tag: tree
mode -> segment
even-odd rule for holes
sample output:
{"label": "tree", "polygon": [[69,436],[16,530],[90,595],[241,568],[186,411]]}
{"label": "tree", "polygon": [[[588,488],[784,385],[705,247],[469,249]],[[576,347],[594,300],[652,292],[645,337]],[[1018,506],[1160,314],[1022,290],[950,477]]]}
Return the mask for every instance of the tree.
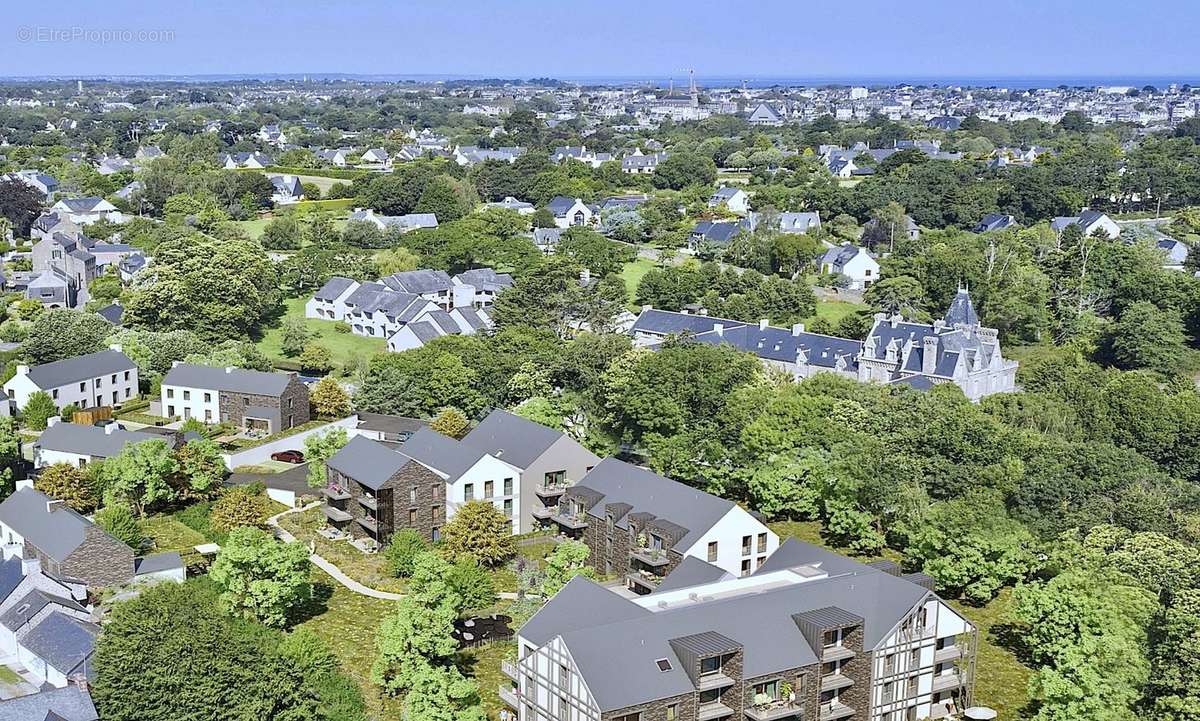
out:
{"label": "tree", "polygon": [[558,243],[555,247],[555,254],[575,261],[580,267],[588,269],[595,276],[602,277],[619,271],[622,265],[630,254],[627,248],[611,241],[595,231],[584,228],[570,228],[563,232]]}
{"label": "tree", "polygon": [[180,482],[177,486],[179,491],[193,497],[206,497],[215,491],[226,476],[226,467],[219,447],[213,440],[202,438],[187,442],[175,452],[174,456],[178,467]]}
{"label": "tree", "polygon": [[140,526],[131,508],[126,504],[118,502],[105,505],[95,513],[95,522],[109,534],[126,544],[139,553],[145,540]]}
{"label": "tree", "polygon": [[1160,310],[1151,302],[1137,302],[1128,307],[1121,315],[1111,334],[1111,343],[1114,359],[1122,368],[1137,369],[1142,368],[1173,376],[1181,370],[1186,357],[1186,346],[1183,325],[1177,312]]}
{"label": "tree", "polygon": [[419,532],[411,528],[403,528],[393,534],[388,546],[384,549],[384,555],[388,562],[388,566],[393,575],[397,577],[409,577],[412,573],[415,560],[417,555],[428,550],[428,545]]}
{"label": "tree", "polygon": [[307,371],[317,373],[327,373],[333,368],[332,355],[330,351],[323,346],[314,343],[310,343],[305,346],[298,359],[300,364],[301,368]]}
{"label": "tree", "polygon": [[802,450],[795,454],[779,458],[772,456],[770,461],[755,469],[749,481],[749,488],[754,507],[772,519],[796,520],[815,517],[820,511],[821,490],[827,483],[829,473],[828,464],[821,453],[808,450]]}
{"label": "tree", "polygon": [[509,519],[489,501],[478,500],[466,502],[442,528],[442,543],[439,549],[448,558],[470,555],[488,566],[496,566],[515,554],[515,545]]}
{"label": "tree", "polygon": [[378,354],[371,359],[364,379],[355,397],[356,407],[364,411],[422,417],[430,417],[446,407],[456,407],[471,416],[485,407],[486,399],[477,389],[480,374],[464,364],[461,358],[442,349],[441,344],[435,342],[420,348],[397,353]]}
{"label": "tree", "polygon": [[[384,619],[376,637],[377,657],[372,669],[372,680],[387,692],[393,694],[405,692],[413,688],[416,677],[426,667],[448,667],[458,645],[453,635],[454,627],[462,601],[446,581],[447,563],[432,553],[422,553],[415,560],[409,594],[398,602],[394,614]],[[411,590],[414,585],[420,590]]]}
{"label": "tree", "polygon": [[388,248],[377,252],[372,258],[372,262],[380,277],[402,272],[414,270],[420,268],[420,257],[408,248],[399,246],[392,248]]}
{"label": "tree", "polygon": [[313,385],[310,395],[310,402],[316,415],[322,418],[342,418],[348,415],[351,409],[350,397],[338,382],[331,376],[326,376]]}
{"label": "tree", "polygon": [[374,222],[363,220],[352,220],[347,223],[342,232],[342,241],[348,246],[358,248],[380,248],[385,247],[385,235]]}
{"label": "tree", "polygon": [[590,554],[589,546],[579,541],[567,540],[557,544],[552,552],[546,559],[545,575],[542,582],[541,591],[543,598],[548,599],[553,596],[575,576],[594,578],[594,569],[586,564]]}
{"label": "tree", "polygon": [[105,340],[113,330],[113,325],[97,314],[62,308],[51,308],[41,315],[30,327],[23,349],[33,363],[41,364],[92,353],[105,348]]}
{"label": "tree", "polygon": [[116,502],[125,502],[140,516],[144,516],[147,508],[159,502],[169,501],[174,498],[175,493],[169,481],[180,469],[165,440],[149,440],[126,445],[118,455],[106,459],[99,465],[96,475],[106,505]]}
{"label": "tree", "polygon": [[292,357],[300,355],[305,349],[312,335],[304,318],[289,315],[283,322],[281,334],[281,350],[285,356]]}
{"label": "tree", "polygon": [[469,422],[466,416],[459,410],[452,408],[447,408],[442,410],[430,425],[431,429],[452,438],[459,439],[469,430]]}
{"label": "tree", "polygon": [[263,528],[267,517],[272,508],[268,499],[244,486],[238,486],[224,490],[210,511],[210,523],[215,530],[226,533],[241,527]]}
{"label": "tree", "polygon": [[299,249],[301,245],[301,228],[294,213],[284,213],[272,219],[264,229],[260,241],[265,248],[276,250],[292,250]]}
{"label": "tree", "polygon": [[44,391],[36,391],[29,396],[25,406],[21,411],[21,420],[24,427],[33,430],[45,430],[49,418],[57,415],[58,409],[50,395]]}
{"label": "tree", "polygon": [[221,601],[236,614],[252,619],[271,627],[281,627],[287,624],[291,613],[308,600],[311,590],[309,581],[310,565],[307,549],[299,543],[286,544],[278,541],[261,529],[243,527],[232,530],[209,570],[210,577],[221,589]]}
{"label": "tree", "polygon": [[654,187],[676,190],[680,190],[693,185],[710,186],[715,182],[717,175],[715,163],[709,158],[687,152],[676,152],[671,154],[657,165],[653,177]]}
{"label": "tree", "polygon": [[909,276],[904,275],[881,280],[872,284],[863,295],[864,301],[873,307],[876,311],[886,313],[890,315],[898,313],[909,318],[918,318],[921,313],[921,306],[925,293],[919,281]]}
{"label": "tree", "polygon": [[461,599],[460,612],[476,611],[489,608],[496,603],[497,597],[491,572],[482,566],[471,556],[462,556],[447,569],[446,581],[449,586]]}
{"label": "tree", "polygon": [[90,487],[89,479],[80,469],[65,463],[57,463],[45,468],[35,480],[35,489],[50,497],[62,500],[71,508],[82,513],[88,513],[95,509],[96,501]]}
{"label": "tree", "polygon": [[478,202],[478,197],[470,184],[446,175],[438,175],[431,179],[422,191],[414,212],[435,214],[440,222],[451,222],[459,219],[470,213]]}
{"label": "tree", "polygon": [[321,488],[326,485],[326,463],[333,455],[347,444],[349,440],[346,430],[341,427],[334,427],[322,433],[315,433],[306,437],[304,441],[304,454],[308,469],[307,480],[310,487]]}
{"label": "tree", "polygon": [[0,214],[10,222],[15,236],[20,237],[28,237],[33,222],[42,212],[43,200],[39,192],[31,186],[19,180],[14,179],[0,181]]}

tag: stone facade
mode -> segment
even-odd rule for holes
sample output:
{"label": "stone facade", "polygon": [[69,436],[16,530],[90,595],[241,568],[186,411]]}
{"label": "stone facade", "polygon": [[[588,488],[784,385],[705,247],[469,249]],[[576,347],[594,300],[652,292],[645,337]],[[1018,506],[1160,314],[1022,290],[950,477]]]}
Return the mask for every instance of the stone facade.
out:
{"label": "stone facade", "polygon": [[[590,549],[588,562],[600,576],[624,577],[644,570],[650,573],[649,577],[642,575],[642,580],[634,590],[647,594],[660,580],[674,570],[684,557],[670,547],[678,540],[655,526],[653,519],[644,518],[645,514],[631,513],[627,519],[627,528],[617,527],[616,509],[610,507],[604,508],[605,516],[603,521],[588,513],[588,525],[582,529],[580,538]],[[639,537],[644,534],[649,538],[652,532],[664,537],[663,552],[666,559],[666,565],[651,566],[631,556],[631,551],[638,546]]]}
{"label": "stone facade", "polygon": [[272,434],[306,423],[310,420],[309,392],[306,385],[293,376],[281,394],[277,396],[236,392],[223,390],[219,392],[219,401],[222,421],[231,423],[239,427],[244,427],[246,422],[246,409],[250,407],[269,408],[276,414],[276,419],[270,419],[278,425],[268,429]]}
{"label": "stone facade", "polygon": [[89,587],[107,587],[123,585],[131,581],[134,574],[134,555],[131,548],[93,524],[87,524],[83,543],[61,562],[51,558],[29,542],[25,543],[25,556],[38,559],[42,567],[50,574],[83,581]]}
{"label": "stone facade", "polygon": [[[344,500],[327,500],[328,504],[350,514],[351,520],[336,524],[356,537],[370,537],[382,544],[388,542],[396,531],[402,528],[415,528],[426,540],[433,541],[445,519],[445,496],[446,482],[420,463],[410,462],[383,483],[378,491],[372,491],[353,479],[327,466],[327,480],[345,490],[350,497]],[[359,522],[359,518],[376,520],[377,528],[374,532]],[[374,495],[376,510],[372,511],[359,500]]]}

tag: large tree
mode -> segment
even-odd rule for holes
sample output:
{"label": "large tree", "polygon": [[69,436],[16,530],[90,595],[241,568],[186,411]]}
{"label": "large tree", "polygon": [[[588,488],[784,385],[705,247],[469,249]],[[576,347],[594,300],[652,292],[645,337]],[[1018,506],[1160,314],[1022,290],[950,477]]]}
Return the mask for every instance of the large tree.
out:
{"label": "large tree", "polygon": [[456,558],[463,555],[469,555],[489,566],[496,566],[511,557],[515,552],[516,548],[509,519],[489,500],[476,500],[465,503],[441,529],[442,542],[439,548],[448,558]]}
{"label": "large tree", "polygon": [[28,237],[32,223],[42,211],[43,199],[38,191],[20,180],[0,180],[0,215],[9,221],[16,237]]}
{"label": "large tree", "polygon": [[97,314],[62,308],[52,308],[41,315],[29,326],[29,333],[22,347],[29,360],[36,364],[47,363],[95,352],[106,347],[105,340],[112,332],[113,325]]}
{"label": "large tree", "polygon": [[105,504],[112,502],[123,502],[129,504],[140,516],[144,516],[147,509],[155,504],[172,500],[176,496],[170,480],[179,471],[179,466],[165,440],[149,440],[126,445],[118,455],[106,459],[99,464],[95,473]]}
{"label": "large tree", "polygon": [[298,543],[284,544],[260,529],[243,527],[232,530],[210,568],[209,576],[221,589],[221,599],[224,605],[235,613],[273,627],[283,627],[288,623],[295,610],[309,599],[312,590],[309,581],[310,565],[307,548]]}

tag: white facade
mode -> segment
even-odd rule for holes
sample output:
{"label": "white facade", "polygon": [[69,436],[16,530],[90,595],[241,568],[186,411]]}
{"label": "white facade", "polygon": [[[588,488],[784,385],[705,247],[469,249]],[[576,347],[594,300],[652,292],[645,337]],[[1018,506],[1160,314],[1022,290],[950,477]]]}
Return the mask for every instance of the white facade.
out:
{"label": "white facade", "polygon": [[114,373],[108,373],[72,381],[63,385],[41,388],[28,377],[29,365],[17,365],[17,374],[4,385],[4,389],[12,399],[18,409],[24,408],[32,394],[39,391],[45,391],[50,395],[59,410],[68,405],[73,404],[81,408],[88,408],[98,406],[119,405],[138,396],[138,378],[136,366]]}
{"label": "white facade", "polygon": [[348,309],[344,301],[361,285],[356,281],[351,281],[345,290],[332,299],[319,299],[315,295],[305,303],[305,317],[329,320],[344,320]]}
{"label": "white facade", "polygon": [[579,199],[576,199],[572,206],[560,215],[555,215],[555,223],[558,228],[566,229],[575,226],[585,226],[592,223],[593,213],[591,209]]}
{"label": "white facade", "polygon": [[[684,556],[691,556],[719,567],[736,577],[747,575],[756,571],[779,546],[778,536],[742,508],[734,506],[723,518],[711,527],[690,547],[682,552]],[[709,552],[714,548],[711,544],[715,544],[715,557]]]}
{"label": "white facade", "polygon": [[825,260],[822,265],[822,273],[840,273],[850,279],[852,289],[864,289],[879,279],[880,267],[878,263],[865,248],[860,248],[855,256],[838,264]]}
{"label": "white facade", "polygon": [[511,521],[513,535],[530,530],[521,527],[519,511],[520,507],[520,469],[485,453],[475,464],[446,487],[446,518],[448,522],[462,505],[473,500],[488,500]]}
{"label": "white facade", "polygon": [[168,417],[196,418],[208,424],[220,422],[219,401],[219,392],[214,389],[162,384],[160,396],[163,414]]}

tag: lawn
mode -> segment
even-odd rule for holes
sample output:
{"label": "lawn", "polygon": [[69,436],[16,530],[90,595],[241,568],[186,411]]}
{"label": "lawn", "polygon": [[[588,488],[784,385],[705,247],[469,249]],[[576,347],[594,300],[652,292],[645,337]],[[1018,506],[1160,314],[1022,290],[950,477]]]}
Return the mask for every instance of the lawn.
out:
{"label": "lawn", "polygon": [[262,235],[266,227],[271,221],[272,217],[261,217],[252,220],[238,221],[234,221],[233,225],[245,231],[251,239],[259,239]]}
{"label": "lawn", "polygon": [[843,318],[857,312],[867,309],[867,305],[845,301],[831,301],[817,299],[815,315],[805,320],[805,324],[810,324],[818,318],[823,318],[836,325]]}
{"label": "lawn", "polygon": [[1015,721],[1021,717],[1021,710],[1029,703],[1028,682],[1032,672],[1004,643],[1004,638],[1011,628],[1012,589],[1004,589],[993,601],[982,607],[968,606],[952,600],[948,603],[976,625],[979,631],[979,643],[976,662],[974,703],[997,709],[999,721]]}
{"label": "lawn", "polygon": [[173,515],[154,515],[141,520],[139,524],[143,534],[153,542],[155,552],[190,550],[197,545],[207,543],[208,539],[200,532],[186,525]]}
{"label": "lawn", "polygon": [[287,515],[280,518],[280,525],[305,543],[315,542],[317,554],[331,562],[348,575],[363,584],[376,589],[391,592],[402,592],[406,589],[404,581],[393,577],[388,570],[386,560],[382,554],[365,554],[355,548],[347,541],[331,541],[318,534],[317,530],[325,524],[325,519],[319,507],[302,512]]}
{"label": "lawn", "polygon": [[370,338],[336,330],[338,326],[347,327],[344,323],[334,321],[311,318],[304,318],[304,305],[308,298],[292,298],[285,301],[286,310],[284,315],[274,327],[270,328],[256,344],[261,351],[273,360],[294,360],[285,356],[282,351],[282,324],[284,318],[297,317],[304,319],[305,325],[312,336],[310,341],[324,347],[331,352],[334,364],[342,368],[355,356],[369,356],[386,351],[386,341],[381,338]]}
{"label": "lawn", "polygon": [[650,270],[656,267],[655,261],[644,258],[638,258],[625,264],[622,269],[621,276],[625,283],[630,310],[637,311],[640,307],[636,302],[636,293],[638,284],[644,275]]}
{"label": "lawn", "polygon": [[474,678],[480,690],[480,696],[488,719],[498,719],[500,710],[508,707],[499,698],[498,689],[501,684],[510,684],[510,679],[501,672],[501,661],[507,658],[515,658],[516,646],[515,642],[496,642],[462,652],[460,656],[460,665],[465,673]]}
{"label": "lawn", "polygon": [[395,602],[371,598],[351,592],[318,569],[314,569],[312,578],[314,586],[314,615],[299,625],[309,628],[328,643],[341,662],[342,670],[355,680],[362,689],[369,715],[382,721],[400,721],[402,717],[402,701],[382,696],[369,678],[376,651],[375,639],[381,621],[395,609]]}

